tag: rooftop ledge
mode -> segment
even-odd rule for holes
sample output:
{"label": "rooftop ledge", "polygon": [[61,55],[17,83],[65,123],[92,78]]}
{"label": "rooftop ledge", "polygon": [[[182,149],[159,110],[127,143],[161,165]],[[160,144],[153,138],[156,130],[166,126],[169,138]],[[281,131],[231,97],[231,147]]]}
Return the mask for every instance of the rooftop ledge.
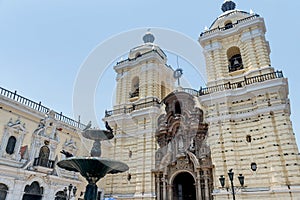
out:
{"label": "rooftop ledge", "polygon": [[257,14],[253,14],[253,15],[239,20],[238,19],[236,23],[235,23],[230,26],[219,27],[212,29],[209,30],[201,33],[200,36],[201,37],[203,37],[214,33],[219,32],[225,31],[237,26],[238,25],[246,22],[256,18],[261,17]]}

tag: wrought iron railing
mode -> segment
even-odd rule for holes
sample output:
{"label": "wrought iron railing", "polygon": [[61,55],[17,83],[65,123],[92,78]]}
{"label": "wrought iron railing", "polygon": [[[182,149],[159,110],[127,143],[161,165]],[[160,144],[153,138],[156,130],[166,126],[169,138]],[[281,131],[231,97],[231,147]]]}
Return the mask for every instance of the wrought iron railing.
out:
{"label": "wrought iron railing", "polygon": [[150,107],[155,106],[159,106],[160,104],[159,100],[155,98],[152,99],[152,100],[145,102],[137,104],[132,104],[132,106],[108,111],[106,109],[105,113],[105,117],[107,117],[118,114],[124,114],[133,112],[135,110],[139,110],[141,109]]}
{"label": "wrought iron railing", "polygon": [[[13,100],[23,105],[35,110],[46,114],[47,113],[51,110],[50,109],[42,105],[40,101],[39,103],[33,101],[18,94],[17,95],[17,91],[15,91],[13,92],[8,90],[1,87],[0,88],[0,95],[1,95],[8,98]],[[85,128],[85,125],[77,121],[65,116],[61,113],[59,113],[55,112],[55,119],[56,119],[65,123],[72,126],[77,127],[81,129]]]}
{"label": "wrought iron railing", "polygon": [[183,88],[184,91],[192,95],[196,96],[200,96],[210,94],[216,92],[227,90],[240,88],[246,86],[246,85],[250,85],[256,83],[262,82],[278,78],[282,78],[284,77],[282,71],[277,71],[275,72],[269,73],[252,77],[246,78],[248,77],[244,77],[244,80],[242,81],[232,83],[230,82],[223,84],[205,88],[200,88],[200,90],[198,91],[194,89],[188,88]]}
{"label": "wrought iron railing", "polygon": [[34,159],[33,166],[40,166],[53,169],[54,167],[55,161],[53,160],[46,159],[42,159],[38,157]]}
{"label": "wrought iron railing", "polygon": [[[235,82],[232,83],[230,82],[223,84],[205,88],[200,88],[200,90],[197,90],[189,88],[183,88],[183,91],[190,94],[194,96],[201,96],[221,91],[235,89],[239,88],[256,83],[262,82],[278,78],[282,78],[284,77],[282,71],[278,71],[270,73],[247,78],[245,76],[243,81]],[[122,114],[131,113],[132,111],[141,109],[153,106],[159,106],[160,102],[155,98],[154,98],[150,101],[138,104],[134,104],[130,107],[126,107],[108,111],[106,109],[105,113],[105,117],[108,117],[117,114]]]}

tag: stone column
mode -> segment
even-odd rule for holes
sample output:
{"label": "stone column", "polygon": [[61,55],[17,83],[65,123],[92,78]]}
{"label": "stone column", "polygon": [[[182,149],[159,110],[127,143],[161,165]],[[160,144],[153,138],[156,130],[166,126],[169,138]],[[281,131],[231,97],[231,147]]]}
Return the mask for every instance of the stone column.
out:
{"label": "stone column", "polygon": [[156,177],[156,183],[157,187],[156,185],[157,189],[156,193],[157,197],[157,200],[158,200],[162,199],[160,197],[160,177],[159,176],[161,175],[157,174]]}
{"label": "stone column", "polygon": [[209,200],[209,194],[210,196],[209,191],[208,179],[209,179],[208,175],[208,171],[205,170],[204,173],[205,189],[205,200]]}
{"label": "stone column", "polygon": [[162,179],[163,183],[163,200],[166,200],[167,198],[167,190],[166,186],[167,188],[166,181],[164,174]]}
{"label": "stone column", "polygon": [[168,187],[168,198],[165,199],[168,200],[166,199],[170,200],[173,200],[173,188],[171,184],[169,184]]}
{"label": "stone column", "polygon": [[196,199],[202,200],[201,185],[200,171],[197,171],[196,184],[195,183],[196,187],[196,192],[197,198]]}

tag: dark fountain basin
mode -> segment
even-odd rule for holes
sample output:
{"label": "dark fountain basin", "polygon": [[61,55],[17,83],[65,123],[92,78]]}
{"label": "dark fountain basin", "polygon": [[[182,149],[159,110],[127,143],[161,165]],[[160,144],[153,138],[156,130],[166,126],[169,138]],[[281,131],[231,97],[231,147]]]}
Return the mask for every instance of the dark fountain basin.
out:
{"label": "dark fountain basin", "polygon": [[91,177],[100,179],[106,175],[107,174],[113,174],[127,171],[129,169],[127,165],[125,163],[106,158],[94,157],[72,157],[61,161],[57,163],[58,166],[69,171],[73,171],[78,172],[84,177],[88,180]]}
{"label": "dark fountain basin", "polygon": [[78,172],[87,180],[88,184],[85,191],[84,200],[96,200],[97,196],[97,191],[98,189],[96,183],[107,174],[113,174],[125,172],[129,169],[128,165],[122,162],[106,158],[101,158],[101,141],[108,140],[112,139],[114,136],[111,128],[111,131],[95,129],[87,129],[82,132],[83,137],[89,139],[94,140],[94,143],[90,153],[91,157],[70,157],[60,161],[57,164],[59,167],[69,171],[73,171]]}

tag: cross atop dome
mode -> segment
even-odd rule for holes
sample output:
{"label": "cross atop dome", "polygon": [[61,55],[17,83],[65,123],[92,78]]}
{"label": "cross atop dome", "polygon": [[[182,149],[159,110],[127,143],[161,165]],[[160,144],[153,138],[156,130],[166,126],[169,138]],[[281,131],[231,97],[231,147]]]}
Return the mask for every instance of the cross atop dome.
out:
{"label": "cross atop dome", "polygon": [[229,0],[225,0],[224,3],[223,3],[221,8],[223,12],[229,11],[230,10],[234,10],[236,7],[236,5],[233,1]]}

